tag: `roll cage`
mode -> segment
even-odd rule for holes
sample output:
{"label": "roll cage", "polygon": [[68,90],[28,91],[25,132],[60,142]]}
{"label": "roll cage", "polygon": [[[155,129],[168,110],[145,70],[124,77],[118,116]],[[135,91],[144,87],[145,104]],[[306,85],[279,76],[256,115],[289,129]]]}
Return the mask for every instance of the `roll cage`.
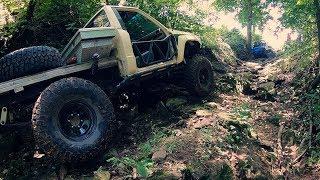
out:
{"label": "roll cage", "polygon": [[111,6],[112,11],[114,14],[118,23],[113,22],[108,20],[113,18],[107,13],[105,8],[102,8],[85,26],[85,28],[104,27],[116,27],[125,31],[127,31],[130,37],[132,49],[136,62],[137,68],[142,68],[157,64],[163,62],[174,60],[177,55],[177,43],[175,38],[168,30],[168,29],[159,22],[147,14],[142,11],[138,9],[129,7],[125,7]]}

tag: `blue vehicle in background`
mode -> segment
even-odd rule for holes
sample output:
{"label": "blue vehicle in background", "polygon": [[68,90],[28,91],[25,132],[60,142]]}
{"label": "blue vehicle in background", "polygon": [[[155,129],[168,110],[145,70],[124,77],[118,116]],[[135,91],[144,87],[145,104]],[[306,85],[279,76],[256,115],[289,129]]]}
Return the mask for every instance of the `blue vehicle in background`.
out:
{"label": "blue vehicle in background", "polygon": [[273,49],[269,46],[267,44],[265,41],[262,41],[254,43],[254,45],[252,49],[252,55],[253,55],[255,59],[264,58],[272,58],[276,57],[276,54]]}

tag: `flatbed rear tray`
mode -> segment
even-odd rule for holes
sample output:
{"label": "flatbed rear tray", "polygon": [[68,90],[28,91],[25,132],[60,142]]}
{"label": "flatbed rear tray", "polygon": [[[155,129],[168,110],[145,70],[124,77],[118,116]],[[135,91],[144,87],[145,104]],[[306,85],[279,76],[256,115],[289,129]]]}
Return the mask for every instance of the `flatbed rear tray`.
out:
{"label": "flatbed rear tray", "polygon": [[[46,71],[33,75],[26,76],[0,83],[0,95],[7,92],[12,91],[16,93],[20,92],[24,90],[24,87],[28,86],[48,80],[53,78],[60,77],[87,70],[91,69],[93,62],[88,62],[88,63],[69,65],[54,69]],[[101,59],[98,63],[98,64],[99,69],[102,69],[111,67],[117,65],[118,61],[114,59]]]}

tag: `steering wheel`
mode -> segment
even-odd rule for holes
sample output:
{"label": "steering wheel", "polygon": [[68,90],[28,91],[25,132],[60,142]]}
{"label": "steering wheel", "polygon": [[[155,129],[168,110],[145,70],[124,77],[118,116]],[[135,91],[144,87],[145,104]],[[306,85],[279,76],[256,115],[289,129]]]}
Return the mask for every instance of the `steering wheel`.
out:
{"label": "steering wheel", "polygon": [[137,41],[141,41],[153,36],[161,32],[161,29],[159,28],[155,30],[148,34],[137,40]]}

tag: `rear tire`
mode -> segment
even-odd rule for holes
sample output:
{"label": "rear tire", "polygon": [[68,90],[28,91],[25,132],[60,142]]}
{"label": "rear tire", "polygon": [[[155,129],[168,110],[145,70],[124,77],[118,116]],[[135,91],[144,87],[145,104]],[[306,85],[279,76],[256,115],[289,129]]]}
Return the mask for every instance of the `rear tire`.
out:
{"label": "rear tire", "polygon": [[189,92],[190,92],[194,95],[203,97],[208,95],[212,92],[214,84],[214,80],[213,69],[211,62],[204,56],[200,55],[196,55],[191,58],[191,59],[187,60],[187,64],[185,69],[185,73],[184,78],[185,76],[185,84]]}
{"label": "rear tire", "polygon": [[40,150],[44,152],[47,156],[51,157],[60,162],[75,162],[86,161],[94,158],[106,149],[108,143],[112,137],[114,126],[115,118],[113,106],[105,93],[96,85],[86,80],[75,78],[63,79],[52,84],[42,92],[35,105],[33,111],[32,120],[34,133],[36,144]]}
{"label": "rear tire", "polygon": [[31,47],[21,49],[13,52],[7,55],[0,59],[0,82],[9,80],[28,75],[38,73],[47,70],[63,66],[65,63],[57,49],[51,47],[43,46],[37,46]]}

